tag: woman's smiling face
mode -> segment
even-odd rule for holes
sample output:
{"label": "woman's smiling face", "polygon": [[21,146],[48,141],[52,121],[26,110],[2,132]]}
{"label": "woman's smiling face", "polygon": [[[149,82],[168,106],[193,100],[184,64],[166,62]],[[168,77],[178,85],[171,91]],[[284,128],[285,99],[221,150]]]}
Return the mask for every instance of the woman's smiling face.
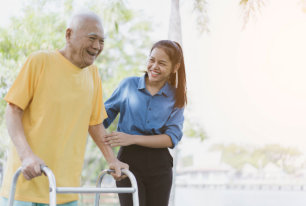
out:
{"label": "woman's smiling face", "polygon": [[150,82],[159,83],[164,83],[168,80],[171,73],[173,69],[172,67],[172,63],[169,57],[163,49],[157,47],[152,50],[152,51],[149,57],[148,63],[147,64],[147,68],[148,78]]}

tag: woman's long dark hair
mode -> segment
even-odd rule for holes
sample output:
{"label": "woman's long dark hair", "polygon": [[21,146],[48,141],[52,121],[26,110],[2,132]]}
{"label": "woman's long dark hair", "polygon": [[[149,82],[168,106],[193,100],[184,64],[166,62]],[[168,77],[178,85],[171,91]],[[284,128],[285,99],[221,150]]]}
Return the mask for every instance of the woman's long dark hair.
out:
{"label": "woman's long dark hair", "polygon": [[156,42],[152,47],[150,53],[152,52],[154,48],[159,48],[164,50],[165,52],[169,57],[173,67],[179,63],[181,65],[176,73],[171,73],[169,81],[172,86],[176,87],[175,98],[175,103],[174,107],[178,107],[180,108],[184,107],[187,103],[187,94],[186,79],[185,68],[183,52],[181,47],[180,44],[174,41],[168,40],[163,40]]}

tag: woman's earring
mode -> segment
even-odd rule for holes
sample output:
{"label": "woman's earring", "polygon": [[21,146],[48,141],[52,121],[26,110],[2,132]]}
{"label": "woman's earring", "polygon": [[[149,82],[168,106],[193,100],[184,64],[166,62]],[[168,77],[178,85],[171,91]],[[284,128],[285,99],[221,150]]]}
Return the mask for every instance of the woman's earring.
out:
{"label": "woman's earring", "polygon": [[178,88],[178,72],[176,70],[175,75],[175,87]]}

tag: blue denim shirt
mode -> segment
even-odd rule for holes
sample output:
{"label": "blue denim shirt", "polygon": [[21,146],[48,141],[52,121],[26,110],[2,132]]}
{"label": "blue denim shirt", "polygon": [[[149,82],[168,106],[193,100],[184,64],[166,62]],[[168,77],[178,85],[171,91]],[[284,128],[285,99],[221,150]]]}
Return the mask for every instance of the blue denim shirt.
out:
{"label": "blue denim shirt", "polygon": [[175,100],[174,96],[175,88],[166,83],[158,93],[153,96],[146,90],[145,81],[146,76],[145,75],[141,77],[131,77],[127,78],[122,81],[109,99],[105,102],[105,106],[108,116],[103,123],[106,129],[110,125],[119,113],[120,113],[119,121],[117,130],[125,133],[139,135],[153,135],[166,134],[171,138],[174,148],[182,137],[182,133],[184,117],[183,114],[185,108],[174,108]]}

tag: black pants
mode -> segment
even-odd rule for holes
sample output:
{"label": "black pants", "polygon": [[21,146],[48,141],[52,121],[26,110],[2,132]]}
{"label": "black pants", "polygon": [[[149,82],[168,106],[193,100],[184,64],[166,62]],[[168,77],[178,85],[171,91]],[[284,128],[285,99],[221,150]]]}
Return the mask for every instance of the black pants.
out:
{"label": "black pants", "polygon": [[[169,172],[160,175],[150,176],[140,176],[135,174],[138,186],[139,200],[139,206],[168,206],[169,198],[171,189],[172,181],[172,172],[170,169]],[[120,204],[122,206],[133,206],[132,194],[119,194]],[[131,187],[131,184],[128,178],[116,182],[117,187]]]}

